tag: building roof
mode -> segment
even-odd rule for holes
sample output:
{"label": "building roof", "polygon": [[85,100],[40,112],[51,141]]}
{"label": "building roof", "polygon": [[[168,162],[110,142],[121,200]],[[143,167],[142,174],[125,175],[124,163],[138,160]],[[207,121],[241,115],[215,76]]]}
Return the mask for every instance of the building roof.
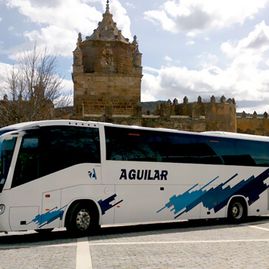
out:
{"label": "building roof", "polygon": [[110,12],[109,5],[109,0],[107,0],[106,9],[105,13],[103,14],[103,18],[101,22],[99,22],[97,29],[95,29],[93,34],[89,37],[85,38],[88,40],[94,40],[113,41],[120,41],[128,44],[130,40],[126,38],[122,35],[121,30],[118,29],[116,24],[113,20],[113,16]]}

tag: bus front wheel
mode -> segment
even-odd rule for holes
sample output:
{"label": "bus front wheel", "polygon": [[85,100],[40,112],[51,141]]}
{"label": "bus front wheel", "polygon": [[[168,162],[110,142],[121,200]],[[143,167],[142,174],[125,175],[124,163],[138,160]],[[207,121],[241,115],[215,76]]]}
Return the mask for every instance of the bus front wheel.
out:
{"label": "bus front wheel", "polygon": [[81,236],[83,235],[87,235],[92,232],[96,231],[97,227],[98,227],[97,223],[98,213],[97,215],[97,210],[91,205],[85,202],[79,202],[72,206],[68,213],[66,223],[66,229],[73,234]]}
{"label": "bus front wheel", "polygon": [[246,219],[247,215],[247,206],[245,200],[242,198],[235,198],[231,200],[231,201],[228,208],[228,220],[233,223],[240,223],[244,221]]}

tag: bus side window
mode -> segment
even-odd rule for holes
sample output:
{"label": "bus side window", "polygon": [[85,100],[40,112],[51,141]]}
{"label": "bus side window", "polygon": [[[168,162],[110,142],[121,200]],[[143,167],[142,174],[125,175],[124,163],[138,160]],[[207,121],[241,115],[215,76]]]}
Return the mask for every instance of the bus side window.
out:
{"label": "bus side window", "polygon": [[21,147],[18,156],[14,173],[12,187],[18,186],[22,184],[26,183],[39,177],[39,139],[36,137],[29,137],[25,136],[22,141]]}
{"label": "bus side window", "polygon": [[113,160],[136,161],[142,161],[149,162],[160,161],[161,157],[158,151],[159,137],[157,132],[154,132],[142,130],[136,130],[124,128],[105,127],[106,137],[106,154],[107,160]]}
{"label": "bus side window", "polygon": [[100,163],[100,153],[99,128],[72,127],[74,126],[52,126],[42,128],[41,133],[42,133],[41,140],[42,153],[41,154],[41,162],[42,164],[40,172],[42,176],[64,169],[71,166],[83,163]]}

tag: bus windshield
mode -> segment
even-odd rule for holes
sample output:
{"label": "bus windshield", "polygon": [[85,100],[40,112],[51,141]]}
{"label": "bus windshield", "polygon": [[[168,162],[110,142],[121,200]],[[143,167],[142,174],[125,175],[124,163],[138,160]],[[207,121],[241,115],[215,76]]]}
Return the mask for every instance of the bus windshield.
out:
{"label": "bus windshield", "polygon": [[9,169],[11,162],[16,141],[16,139],[15,137],[11,137],[7,138],[8,137],[0,137],[0,192],[2,192],[3,187],[5,183],[6,179],[8,175]]}

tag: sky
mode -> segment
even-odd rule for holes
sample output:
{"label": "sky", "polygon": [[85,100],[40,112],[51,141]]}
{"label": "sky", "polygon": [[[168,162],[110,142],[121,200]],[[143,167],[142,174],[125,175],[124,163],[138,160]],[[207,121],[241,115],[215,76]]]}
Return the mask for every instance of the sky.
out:
{"label": "sky", "polygon": [[[152,1],[138,0],[110,0],[110,11],[113,15],[114,20],[124,36],[132,41],[135,34],[138,39],[139,49],[142,54],[143,73],[141,95],[141,101],[167,100],[177,98],[181,103],[185,95],[191,101],[196,101],[199,95],[207,102],[212,95],[218,97],[235,98],[238,112],[242,111],[262,113],[269,111],[269,0],[156,0]],[[57,72],[64,77],[64,85],[63,94],[70,94],[73,90],[73,85],[71,77],[73,56],[71,52],[75,49],[78,33],[81,32],[83,37],[90,36],[101,19],[106,7],[106,0],[0,0],[0,99],[3,95],[3,84],[8,72],[16,62],[19,56],[26,51],[33,49],[33,44],[41,48],[46,48],[52,54],[57,56]]]}

